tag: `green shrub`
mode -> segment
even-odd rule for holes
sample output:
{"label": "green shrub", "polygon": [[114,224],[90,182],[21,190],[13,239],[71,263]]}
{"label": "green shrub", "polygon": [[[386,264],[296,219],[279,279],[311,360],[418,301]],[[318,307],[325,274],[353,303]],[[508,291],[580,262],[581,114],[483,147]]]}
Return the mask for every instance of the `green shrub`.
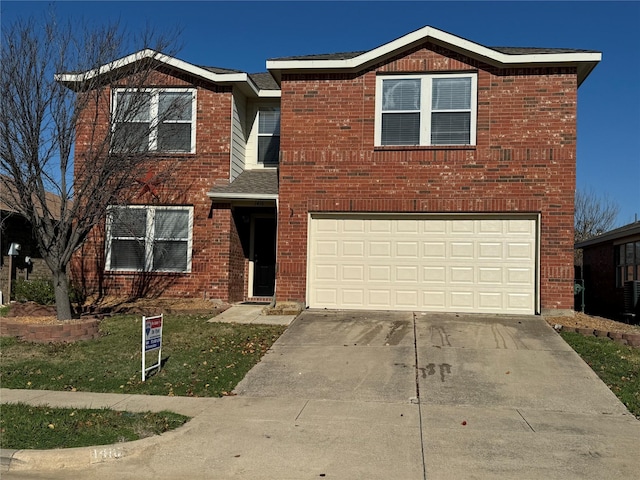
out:
{"label": "green shrub", "polygon": [[14,297],[16,301],[23,302],[31,301],[43,305],[51,305],[55,304],[55,294],[52,281],[48,279],[36,279],[32,280],[16,279],[14,286]]}

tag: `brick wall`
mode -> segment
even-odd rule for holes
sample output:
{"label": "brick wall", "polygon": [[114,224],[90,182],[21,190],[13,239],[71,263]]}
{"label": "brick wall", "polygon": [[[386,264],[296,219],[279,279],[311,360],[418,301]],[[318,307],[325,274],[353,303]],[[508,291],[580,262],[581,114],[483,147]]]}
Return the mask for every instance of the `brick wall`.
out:
{"label": "brick wall", "polygon": [[0,336],[7,337],[15,337],[25,341],[39,343],[70,343],[82,340],[87,340],[94,339],[99,337],[99,320],[93,319],[76,320],[60,322],[53,324],[31,324],[13,320],[5,317],[0,320]]}
{"label": "brick wall", "polygon": [[[541,301],[543,309],[573,309],[573,213],[575,183],[577,78],[575,69],[544,68],[498,70],[426,42],[406,54],[356,74],[285,74],[282,82],[281,151],[279,209],[277,300],[305,302],[308,212],[533,212],[541,214]],[[376,72],[432,72],[478,71],[477,145],[472,147],[374,147],[374,127]]]}
{"label": "brick wall", "polygon": [[[149,85],[197,87],[196,154],[151,155],[148,167],[153,174],[163,176],[162,181],[156,188],[157,197],[145,192],[132,180],[133,203],[155,205],[188,205],[194,208],[192,268],[191,274],[159,273],[105,272],[104,221],[93,231],[74,259],[72,272],[74,280],[84,286],[87,294],[129,296],[162,294],[167,297],[191,297],[219,299],[232,301],[243,299],[245,259],[238,255],[239,240],[229,204],[213,204],[206,194],[217,179],[229,179],[231,120],[231,87],[217,87],[190,81],[188,77],[172,76],[162,71],[150,76]],[[76,173],[81,172],[87,151],[107,132],[110,92],[106,91],[84,111],[79,123],[76,151]]]}

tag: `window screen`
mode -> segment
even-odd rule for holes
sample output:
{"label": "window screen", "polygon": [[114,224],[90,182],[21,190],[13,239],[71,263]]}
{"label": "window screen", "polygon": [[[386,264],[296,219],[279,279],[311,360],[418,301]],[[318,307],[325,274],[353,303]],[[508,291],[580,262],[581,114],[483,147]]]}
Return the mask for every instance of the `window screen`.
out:
{"label": "window screen", "polygon": [[258,113],[258,162],[265,165],[277,165],[279,160],[280,140],[280,109],[273,107],[271,108],[261,108]]}
{"label": "window screen", "polygon": [[155,207],[151,206],[135,207],[119,207],[111,209],[108,248],[107,256],[108,260],[108,269],[115,270],[154,271],[171,271],[184,272],[188,271],[190,257],[189,246],[191,237],[190,224],[191,208]]}

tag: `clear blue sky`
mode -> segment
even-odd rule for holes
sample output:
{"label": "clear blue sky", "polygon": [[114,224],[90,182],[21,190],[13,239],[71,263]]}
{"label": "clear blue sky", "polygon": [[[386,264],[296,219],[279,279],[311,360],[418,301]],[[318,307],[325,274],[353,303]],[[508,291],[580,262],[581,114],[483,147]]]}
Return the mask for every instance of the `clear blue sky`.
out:
{"label": "clear blue sky", "polygon": [[[358,2],[215,2],[211,1],[189,2],[155,1],[139,2],[59,1],[54,4],[59,17],[93,21],[118,20],[128,29],[144,28],[147,24],[159,30],[182,28],[180,58],[190,63],[239,69],[251,73],[266,71],[265,59],[284,56],[366,50],[376,47],[424,26],[428,25],[488,46],[555,47],[597,50],[603,52],[603,59],[578,91],[578,186],[592,188],[599,194],[608,195],[621,206],[618,225],[633,222],[636,214],[640,215],[640,2],[427,2],[362,1]],[[45,12],[52,2],[3,1],[0,5],[3,26],[17,17]]]}

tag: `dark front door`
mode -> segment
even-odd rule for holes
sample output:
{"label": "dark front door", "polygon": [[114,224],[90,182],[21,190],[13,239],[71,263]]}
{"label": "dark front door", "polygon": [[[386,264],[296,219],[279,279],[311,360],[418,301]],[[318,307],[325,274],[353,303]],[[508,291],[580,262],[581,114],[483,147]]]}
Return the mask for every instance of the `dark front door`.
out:
{"label": "dark front door", "polygon": [[254,222],[253,238],[254,264],[253,287],[253,296],[259,297],[270,296],[274,295],[275,275],[276,243],[276,218],[265,218],[255,217]]}

